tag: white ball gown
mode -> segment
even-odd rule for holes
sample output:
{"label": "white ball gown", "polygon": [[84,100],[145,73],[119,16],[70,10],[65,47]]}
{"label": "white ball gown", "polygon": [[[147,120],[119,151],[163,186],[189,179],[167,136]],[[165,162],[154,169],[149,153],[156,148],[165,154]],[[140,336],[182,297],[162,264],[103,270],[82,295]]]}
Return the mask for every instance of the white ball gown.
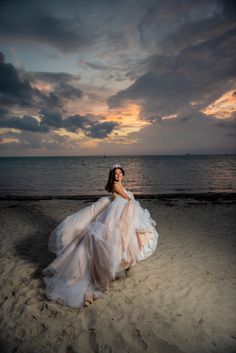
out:
{"label": "white ball gown", "polygon": [[96,299],[104,297],[107,290],[109,281],[115,279],[117,274],[121,271],[130,267],[152,255],[156,249],[158,241],[158,234],[155,228],[157,223],[152,219],[148,210],[141,207],[140,203],[135,199],[133,193],[124,189],[125,193],[132,199],[129,201],[118,194],[114,193],[115,197],[107,196],[100,197],[97,201],[85,208],[80,210],[64,219],[53,231],[50,235],[48,244],[49,250],[57,255],[55,259],[43,270],[43,279],[46,285],[45,291],[47,298],[68,306],[75,308],[79,308],[86,305]]}

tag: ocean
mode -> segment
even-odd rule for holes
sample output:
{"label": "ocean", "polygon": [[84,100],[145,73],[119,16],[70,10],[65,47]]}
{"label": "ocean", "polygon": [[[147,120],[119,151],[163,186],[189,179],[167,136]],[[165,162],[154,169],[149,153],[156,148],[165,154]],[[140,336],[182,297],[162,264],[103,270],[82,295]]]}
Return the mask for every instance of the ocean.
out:
{"label": "ocean", "polygon": [[236,155],[187,155],[152,156],[99,156],[77,157],[0,157],[0,197],[25,196],[72,196],[95,195],[108,195],[104,188],[108,178],[109,170],[113,163],[121,163],[125,171],[123,183],[126,189],[131,191],[136,195],[184,194],[193,193],[232,193],[236,191]]}

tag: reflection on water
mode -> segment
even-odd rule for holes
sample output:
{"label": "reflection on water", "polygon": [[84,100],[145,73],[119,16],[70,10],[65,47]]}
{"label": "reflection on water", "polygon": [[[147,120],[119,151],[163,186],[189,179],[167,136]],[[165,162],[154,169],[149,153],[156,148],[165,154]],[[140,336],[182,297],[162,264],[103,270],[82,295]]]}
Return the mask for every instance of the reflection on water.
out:
{"label": "reflection on water", "polygon": [[1,195],[71,195],[106,194],[104,187],[106,183],[110,167],[117,162],[121,163],[125,171],[124,186],[136,194],[192,193],[205,192],[236,192],[235,176],[236,166],[236,155],[198,155],[186,155],[184,156],[134,156],[96,157],[22,157],[0,158],[0,175]]}

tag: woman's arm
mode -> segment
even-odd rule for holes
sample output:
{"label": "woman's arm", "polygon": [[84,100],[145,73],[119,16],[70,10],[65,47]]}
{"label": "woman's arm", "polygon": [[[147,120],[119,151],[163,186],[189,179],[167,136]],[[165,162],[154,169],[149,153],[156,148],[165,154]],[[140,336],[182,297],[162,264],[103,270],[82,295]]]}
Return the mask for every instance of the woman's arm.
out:
{"label": "woman's arm", "polygon": [[118,183],[114,182],[113,188],[114,192],[115,192],[120,195],[124,198],[128,200],[129,202],[131,199],[124,191],[122,186]]}

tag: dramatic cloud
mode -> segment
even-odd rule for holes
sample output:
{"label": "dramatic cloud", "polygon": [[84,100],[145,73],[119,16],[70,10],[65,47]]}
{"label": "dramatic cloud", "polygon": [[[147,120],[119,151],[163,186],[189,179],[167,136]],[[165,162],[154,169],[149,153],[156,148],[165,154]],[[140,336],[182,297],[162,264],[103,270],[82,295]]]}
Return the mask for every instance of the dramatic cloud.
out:
{"label": "dramatic cloud", "polygon": [[[114,122],[100,122],[91,117],[77,115],[67,116],[63,117],[62,113],[61,104],[65,99],[80,99],[82,96],[82,90],[74,87],[69,83],[75,79],[72,75],[61,73],[56,74],[52,73],[32,73],[22,72],[21,74],[25,79],[20,79],[20,74],[12,64],[5,63],[4,53],[0,53],[0,99],[2,106],[0,109],[0,128],[16,129],[22,131],[27,131],[43,133],[48,133],[50,130],[62,128],[70,132],[75,132],[79,129],[83,131],[86,136],[93,138],[103,138],[109,135],[118,124]],[[12,116],[10,110],[14,106],[24,108],[29,107],[34,108],[38,118],[29,115],[17,116]],[[52,90],[48,94],[43,93],[49,89]],[[43,104],[46,108],[39,109]],[[55,110],[49,110],[53,106]]]}
{"label": "dramatic cloud", "polygon": [[[46,43],[54,46],[65,52],[78,50],[88,45],[89,42],[93,42],[97,37],[97,35],[88,33],[80,16],[75,14],[73,15],[74,1],[69,1],[63,5],[63,3],[56,1],[49,3],[46,1],[39,1],[41,2],[26,0],[22,1],[20,5],[18,1],[14,0],[10,2],[6,1],[1,1],[0,12],[0,25],[1,29],[0,34],[0,39],[10,41],[13,43],[18,40],[31,42]],[[67,9],[71,9],[70,17],[67,17]]]}
{"label": "dramatic cloud", "polygon": [[236,36],[236,2],[231,0],[167,1],[158,0],[114,1],[102,0],[34,1],[24,0],[20,1],[1,1],[0,8],[0,36],[2,47],[0,59],[0,143],[5,155],[15,150],[33,153],[36,149],[46,154],[52,151],[60,153],[72,152],[117,153],[117,147],[120,153],[169,153],[189,151],[205,151],[234,151],[236,101],[235,96],[236,54],[235,50]]}
{"label": "dramatic cloud", "polygon": [[44,132],[48,132],[49,130],[47,126],[42,126],[37,120],[30,116],[24,116],[20,118],[18,117],[9,117],[0,120],[0,127],[14,128],[17,129],[21,130],[30,131],[35,132],[33,131]]}
{"label": "dramatic cloud", "polygon": [[79,129],[83,130],[87,136],[98,138],[103,138],[110,134],[112,131],[118,124],[114,122],[98,122],[90,117],[77,115],[67,117],[63,119],[61,115],[57,113],[45,110],[42,110],[41,113],[42,116],[41,125],[46,127],[59,128],[63,128],[70,132],[74,132]]}
{"label": "dramatic cloud", "polygon": [[58,97],[62,99],[80,99],[83,94],[81,89],[70,84],[74,81],[78,81],[79,77],[65,73],[61,73],[33,72],[25,72],[21,71],[21,76],[30,81],[32,86],[42,90],[46,91],[51,88],[53,90],[53,94]]}
{"label": "dramatic cloud", "polygon": [[112,132],[113,130],[118,124],[114,122],[103,122],[101,123],[97,123],[92,126],[90,131],[89,132],[89,136],[96,138],[105,138],[108,134]]}
{"label": "dramatic cloud", "polygon": [[29,82],[21,80],[15,68],[12,64],[4,62],[5,58],[3,53],[0,53],[0,105],[7,105],[11,106],[14,104],[19,104],[22,106],[30,106],[32,102],[33,98],[33,91],[29,83]]}
{"label": "dramatic cloud", "polygon": [[40,122],[36,119],[30,116],[16,117],[5,117],[0,120],[0,128],[12,128],[20,130],[36,132],[43,132],[41,133],[49,132],[50,129],[59,129],[63,128],[70,132],[75,132],[79,129],[85,132],[87,136],[95,138],[103,138],[110,134],[113,130],[118,124],[114,122],[98,122],[88,117],[76,115],[63,118],[60,113],[44,109],[40,112],[41,120]]}
{"label": "dramatic cloud", "polygon": [[233,43],[236,41],[236,28],[235,28],[206,41],[189,47],[185,48],[173,56],[158,56],[152,57],[150,67],[146,73],[138,78],[133,84],[126,89],[119,92],[108,99],[109,106],[118,106],[127,100],[135,102],[140,102],[143,106],[145,113],[150,115],[155,114],[158,116],[177,113],[182,114],[200,109],[216,99],[225,92],[235,87],[235,83],[232,79],[236,74],[236,54]]}
{"label": "dramatic cloud", "polygon": [[[22,107],[32,107],[39,108],[46,105],[48,107],[61,107],[65,99],[80,99],[82,96],[82,90],[73,86],[67,82],[72,80],[71,75],[61,73],[57,74],[49,73],[29,73],[17,70],[11,63],[5,63],[4,53],[0,53],[0,105],[7,107],[19,106]],[[51,90],[47,91],[45,88],[45,83],[51,83]]]}

